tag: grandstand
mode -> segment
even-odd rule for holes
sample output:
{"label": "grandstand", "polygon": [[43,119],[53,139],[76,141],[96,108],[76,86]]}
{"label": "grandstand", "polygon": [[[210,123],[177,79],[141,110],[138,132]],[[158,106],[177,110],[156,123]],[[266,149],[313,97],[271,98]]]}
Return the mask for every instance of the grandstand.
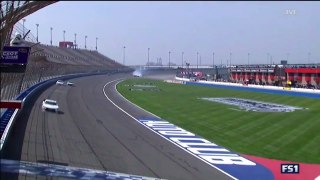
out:
{"label": "grandstand", "polygon": [[[17,95],[25,90],[29,87],[35,84],[48,79],[69,74],[82,73],[103,72],[126,71],[131,69],[125,66],[124,66],[96,51],[81,49],[76,49],[64,47],[59,47],[36,43],[36,38],[30,33],[28,33],[25,38],[25,45],[31,47],[31,52],[29,58],[27,67],[25,73],[18,73],[6,72],[4,68],[1,67],[1,100],[13,100]],[[17,32],[21,34],[23,29],[21,24],[18,21],[29,14],[54,2],[46,3],[30,1],[31,2],[17,1],[16,3],[12,1],[3,1],[1,4],[2,16],[4,20],[1,23],[1,35],[2,39],[1,44],[1,54],[4,45],[8,46],[10,41],[14,37],[12,32]],[[29,31],[27,28],[24,28],[25,33]]]}
{"label": "grandstand", "polygon": [[[85,73],[101,71],[128,70],[126,67],[103,55],[96,51],[91,51],[85,50],[66,48],[44,45],[34,45],[31,50],[31,54],[29,57],[29,62],[25,73],[7,73],[1,72],[1,80],[2,84],[1,89],[1,99],[12,99],[18,94],[34,84],[42,81],[47,79],[62,75],[77,73]],[[30,46],[34,43],[31,42],[27,42]]]}
{"label": "grandstand", "polygon": [[[105,66],[109,68],[118,68],[125,67],[113,60],[103,55],[96,51],[92,51],[79,49],[75,49],[63,47],[58,47],[46,45],[38,44],[40,45],[36,45],[33,49],[32,52],[36,52],[31,54],[31,57],[44,57],[50,62],[62,64],[77,65],[99,66]],[[32,46],[31,42],[29,45]]]}

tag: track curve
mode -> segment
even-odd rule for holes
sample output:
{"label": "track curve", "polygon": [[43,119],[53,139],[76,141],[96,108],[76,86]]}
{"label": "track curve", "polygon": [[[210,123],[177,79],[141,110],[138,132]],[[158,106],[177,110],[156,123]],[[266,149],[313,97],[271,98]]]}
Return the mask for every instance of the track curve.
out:
{"label": "track curve", "polygon": [[[129,78],[130,74],[118,74],[109,76],[105,75],[101,75],[78,78],[71,80],[76,83],[74,87],[66,86],[59,86],[55,85],[50,87],[40,94],[39,97],[32,98],[27,106],[16,119],[16,123],[6,145],[2,151],[1,158],[33,162],[47,162],[57,164],[87,168],[168,179],[231,179],[231,178],[196,158],[169,142],[163,139],[131,118],[152,117],[154,116],[133,105],[118,94],[115,88],[115,84],[121,79]],[[57,100],[61,109],[61,113],[42,112],[41,107],[41,101],[46,98],[51,98]],[[2,173],[2,176],[21,179],[28,175],[10,175]],[[115,106],[115,104],[119,107],[128,113],[125,113]]]}

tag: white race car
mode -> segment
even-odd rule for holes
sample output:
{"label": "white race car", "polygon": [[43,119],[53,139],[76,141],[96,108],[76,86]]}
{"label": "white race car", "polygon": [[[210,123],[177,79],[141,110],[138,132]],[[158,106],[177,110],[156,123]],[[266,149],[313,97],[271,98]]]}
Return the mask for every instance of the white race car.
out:
{"label": "white race car", "polygon": [[58,85],[64,85],[64,82],[61,80],[59,80],[55,83]]}
{"label": "white race car", "polygon": [[67,85],[72,86],[74,85],[74,83],[69,81],[68,80]]}
{"label": "white race car", "polygon": [[58,103],[57,105],[57,101],[48,99],[44,99],[42,103],[42,109],[43,111],[48,110],[55,110],[53,111],[58,112],[59,108]]}
{"label": "white race car", "polygon": [[134,72],[133,75],[133,77],[142,77],[142,73],[140,72]]}

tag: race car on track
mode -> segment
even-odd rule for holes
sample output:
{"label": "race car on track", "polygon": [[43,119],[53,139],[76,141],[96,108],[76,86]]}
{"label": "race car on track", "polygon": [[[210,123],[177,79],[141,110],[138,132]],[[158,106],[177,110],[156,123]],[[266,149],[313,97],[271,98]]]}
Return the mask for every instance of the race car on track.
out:
{"label": "race car on track", "polygon": [[74,85],[74,83],[69,81],[68,80],[67,85],[72,86]]}
{"label": "race car on track", "polygon": [[59,80],[55,83],[58,85],[64,85],[64,82],[61,80]]}
{"label": "race car on track", "polygon": [[58,112],[59,108],[58,103],[57,105],[57,101],[49,99],[44,99],[42,103],[42,109],[43,111],[48,110],[52,110],[56,112]]}
{"label": "race car on track", "polygon": [[136,72],[133,72],[133,77],[142,77],[142,73],[138,71],[134,71]]}

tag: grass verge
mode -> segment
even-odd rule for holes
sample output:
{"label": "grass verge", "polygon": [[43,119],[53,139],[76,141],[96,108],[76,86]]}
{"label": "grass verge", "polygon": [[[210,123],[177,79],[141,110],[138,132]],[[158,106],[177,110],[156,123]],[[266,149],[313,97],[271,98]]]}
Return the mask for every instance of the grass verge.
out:
{"label": "grass verge", "polygon": [[[118,84],[117,88],[120,93],[130,101],[172,123],[191,132],[203,137],[208,140],[235,152],[281,160],[309,163],[320,163],[320,100],[318,99],[270,94],[254,92],[239,91],[219,88],[214,88],[176,84],[170,84],[162,81],[145,79],[140,78],[138,79],[129,79]],[[297,110],[293,112],[257,112],[238,110],[235,106],[201,100],[200,97],[234,97],[295,106],[306,108],[308,110]],[[137,87],[131,85],[152,85],[157,87]]]}

